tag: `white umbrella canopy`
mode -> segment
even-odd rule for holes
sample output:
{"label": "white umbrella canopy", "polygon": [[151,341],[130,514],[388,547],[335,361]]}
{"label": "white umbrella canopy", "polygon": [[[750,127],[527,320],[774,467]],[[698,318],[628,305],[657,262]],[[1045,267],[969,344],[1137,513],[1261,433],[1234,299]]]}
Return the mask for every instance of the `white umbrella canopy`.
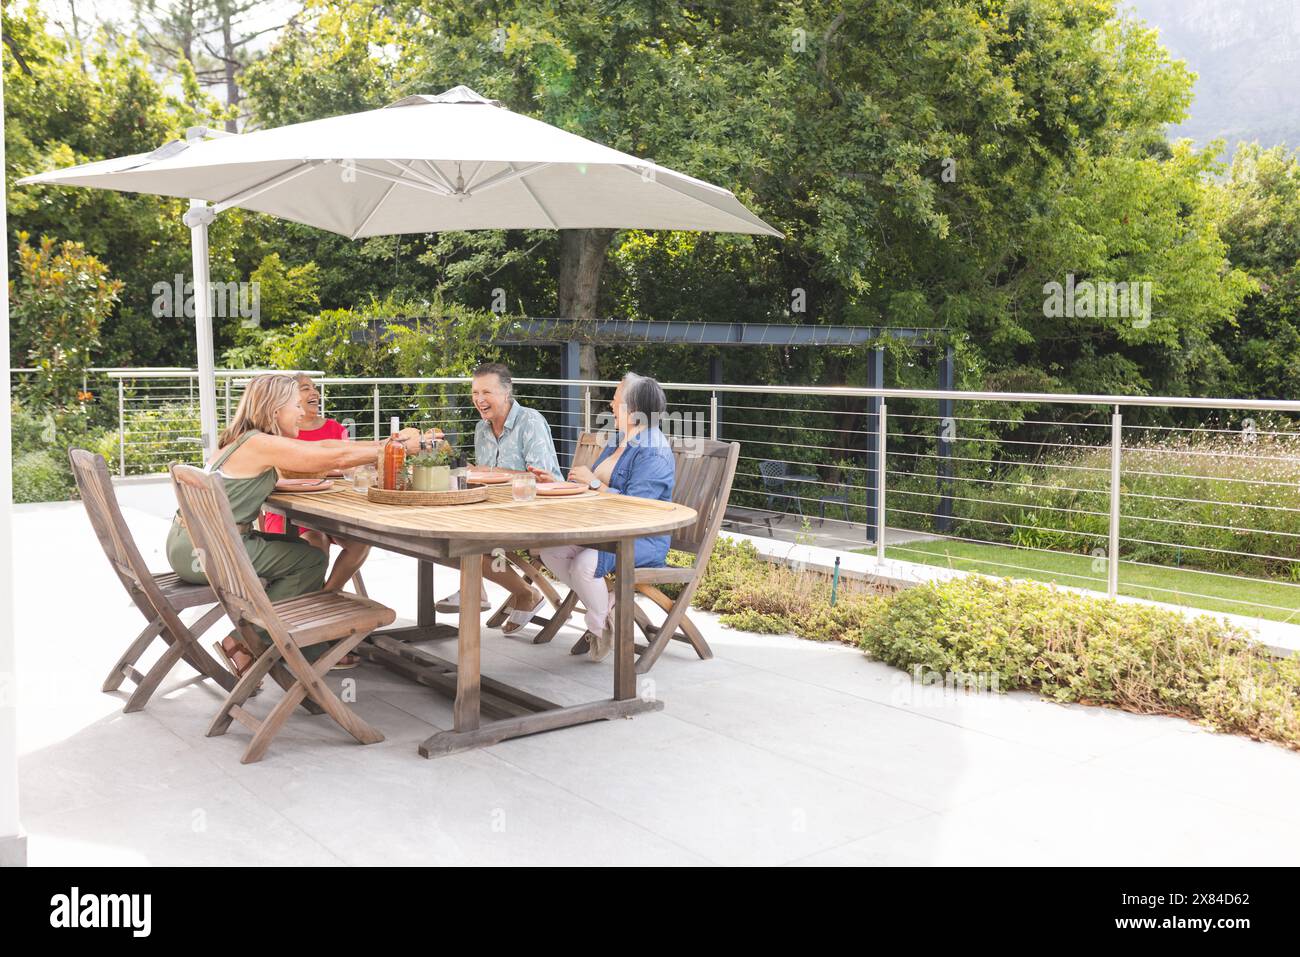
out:
{"label": "white umbrella canopy", "polygon": [[238,206],[352,237],[475,229],[645,228],[782,235],[742,205],[730,191],[605,146],[509,110],[461,85],[439,96],[409,96],[385,108],[209,140],[170,143],[156,152],[77,166],[25,178],[19,183],[86,186],[210,201],[218,210]]}
{"label": "white umbrella canopy", "polygon": [[636,228],[783,235],[749,211],[730,191],[607,147],[514,112],[462,85],[441,94],[409,96],[385,108],[242,134],[197,133],[148,153],[93,162],[22,178],[19,185],[69,185],[186,198],[192,202],[184,221],[191,229],[201,441],[210,454],[216,445],[216,404],[210,297],[197,292],[210,289],[207,227],[218,212],[237,206],[356,238],[380,235],[478,229]]}

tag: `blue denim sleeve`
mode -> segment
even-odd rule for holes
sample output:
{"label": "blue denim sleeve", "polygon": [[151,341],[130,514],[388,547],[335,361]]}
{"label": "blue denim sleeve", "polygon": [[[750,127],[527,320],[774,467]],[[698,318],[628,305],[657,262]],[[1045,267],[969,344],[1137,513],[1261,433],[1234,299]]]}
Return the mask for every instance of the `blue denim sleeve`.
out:
{"label": "blue denim sleeve", "polygon": [[624,477],[623,487],[614,489],[623,494],[668,502],[671,498],[675,476],[675,463],[671,451],[654,447],[643,447],[639,453]]}

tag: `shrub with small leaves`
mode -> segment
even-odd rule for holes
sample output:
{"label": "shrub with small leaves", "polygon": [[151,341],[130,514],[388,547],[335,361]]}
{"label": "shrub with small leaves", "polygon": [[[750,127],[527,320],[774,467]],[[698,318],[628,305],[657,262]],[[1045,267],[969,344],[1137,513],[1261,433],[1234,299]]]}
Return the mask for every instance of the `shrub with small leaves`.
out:
{"label": "shrub with small leaves", "polygon": [[29,503],[66,500],[75,497],[74,482],[67,462],[51,451],[33,451],[21,454],[14,459],[12,472],[13,490],[13,502],[18,503]]}
{"label": "shrub with small leaves", "polygon": [[1300,748],[1300,655],[1277,661],[1235,627],[1207,616],[1190,619],[1167,609],[1084,596],[1042,585],[971,577],[908,589],[872,606],[859,631],[858,643],[870,656],[909,670],[920,664],[933,671],[997,674],[1000,690],[1028,689],[1057,701],[1108,705],[1139,713],[1175,715],[1199,721],[1213,728]]}

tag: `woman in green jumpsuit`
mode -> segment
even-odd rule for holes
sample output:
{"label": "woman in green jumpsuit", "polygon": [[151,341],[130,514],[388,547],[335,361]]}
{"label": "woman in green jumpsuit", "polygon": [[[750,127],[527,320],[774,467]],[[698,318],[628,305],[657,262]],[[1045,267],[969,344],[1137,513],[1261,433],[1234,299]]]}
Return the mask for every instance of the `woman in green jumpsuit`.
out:
{"label": "woman in green jumpsuit", "polygon": [[[321,473],[375,462],[383,442],[340,440],[305,442],[297,441],[298,423],[305,417],[296,380],[289,375],[270,374],[252,378],[231,421],[220,437],[218,454],[207,468],[221,475],[234,518],[253,567],[266,584],[267,596],[274,602],[324,589],[328,557],[318,548],[294,535],[262,533],[253,525],[278,479],[278,470]],[[178,512],[167,537],[166,552],[170,565],[180,578],[195,585],[208,583],[190,538]],[[251,666],[254,658],[234,631],[217,648],[238,675]],[[416,429],[404,429],[400,436],[411,451],[418,451],[421,435]],[[324,649],[324,645],[304,649],[304,654],[313,661]],[[347,668],[356,664],[356,657],[347,655],[339,664]]]}

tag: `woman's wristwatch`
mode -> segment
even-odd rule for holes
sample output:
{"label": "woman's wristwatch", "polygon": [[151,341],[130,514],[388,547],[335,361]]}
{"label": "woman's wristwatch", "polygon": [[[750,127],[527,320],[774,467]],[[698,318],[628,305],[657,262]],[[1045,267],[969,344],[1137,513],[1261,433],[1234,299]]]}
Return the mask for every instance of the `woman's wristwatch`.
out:
{"label": "woman's wristwatch", "polygon": [[599,491],[602,487],[602,483],[598,478],[594,477],[588,482],[588,488],[593,491]]}

